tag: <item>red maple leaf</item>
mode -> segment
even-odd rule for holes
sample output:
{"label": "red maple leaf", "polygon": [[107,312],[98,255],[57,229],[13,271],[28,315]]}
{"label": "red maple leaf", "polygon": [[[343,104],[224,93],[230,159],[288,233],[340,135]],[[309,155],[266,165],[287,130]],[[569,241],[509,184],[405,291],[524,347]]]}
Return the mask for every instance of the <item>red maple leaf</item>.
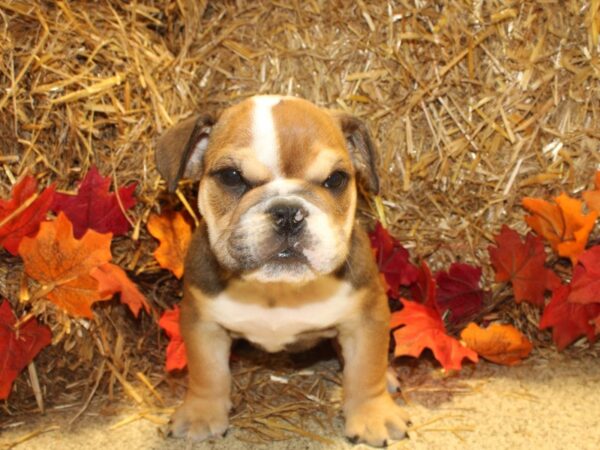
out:
{"label": "red maple leaf", "polygon": [[102,297],[111,296],[119,291],[121,302],[127,305],[135,317],[137,318],[142,307],[148,314],[149,310],[149,306],[146,298],[139,290],[137,286],[127,275],[125,271],[118,266],[110,263],[106,263],[93,269],[89,274],[98,281],[98,291]]}
{"label": "red maple leaf", "polygon": [[78,240],[89,228],[101,233],[106,233],[110,232],[114,235],[123,235],[130,229],[130,224],[123,211],[132,208],[136,203],[133,193],[136,187],[136,182],[118,189],[117,194],[109,192],[111,181],[110,177],[102,177],[95,166],[92,166],[79,186],[77,195],[72,195],[57,193],[51,209],[56,212],[63,211],[73,224],[74,234]]}
{"label": "red maple leaf", "polygon": [[425,348],[431,349],[436,360],[447,370],[460,370],[462,365],[462,359],[467,358],[474,362],[478,361],[477,353],[463,345],[457,340],[447,334],[444,324],[435,302],[436,295],[435,282],[427,265],[423,261],[416,285],[419,289],[419,295],[424,304],[402,299],[403,309],[392,314],[390,326],[393,329],[403,325],[403,327],[393,331],[395,346],[395,356],[409,355],[417,358]]}
{"label": "red maple leaf", "polygon": [[436,275],[436,279],[437,291],[436,300],[439,310],[443,312],[450,310],[450,322],[457,323],[481,310],[483,302],[484,291],[480,288],[480,281],[482,273],[481,268],[471,266],[467,264],[459,263],[453,263],[448,272],[439,271]]}
{"label": "red maple leaf", "polygon": [[51,332],[49,328],[43,325],[38,324],[37,320],[33,318],[20,325],[18,329],[15,329],[16,319],[8,301],[4,300],[0,305],[0,399],[6,399],[10,393],[13,382],[21,371],[29,364],[42,348],[51,343]]}
{"label": "red maple leaf", "polygon": [[504,225],[499,235],[495,236],[497,247],[489,246],[488,251],[496,273],[495,282],[511,282],[516,302],[526,301],[539,306],[544,306],[544,294],[546,290],[551,290],[560,285],[560,279],[554,272],[544,266],[546,255],[542,240],[531,233],[527,234],[524,243],[517,232]]}
{"label": "red maple leaf", "polygon": [[568,298],[571,290],[570,286],[561,285],[554,290],[551,300],[545,308],[539,324],[540,329],[553,327],[553,339],[559,350],[563,349],[575,340],[581,336],[586,335],[590,342],[595,341],[595,328],[591,321],[600,314],[600,303],[581,304],[569,302]]}
{"label": "red maple leaf", "polygon": [[399,298],[399,286],[410,286],[417,279],[418,269],[409,262],[409,253],[396,239],[391,236],[381,223],[377,222],[374,230],[370,235],[371,246],[374,250],[379,271],[384,274],[388,287],[388,295],[395,298]]}
{"label": "red maple leaf", "polygon": [[165,311],[159,320],[159,326],[164,329],[170,340],[166,352],[166,367],[167,371],[172,371],[178,369],[184,369],[187,365],[187,360],[185,344],[181,335],[179,322],[180,318],[180,310],[179,306],[175,306],[173,310],[169,310]]}
{"label": "red maple leaf", "polygon": [[417,301],[437,311],[439,316],[440,311],[436,299],[436,284],[433,278],[430,270],[426,263],[423,261],[417,271],[417,275],[415,281],[411,284],[410,289],[413,300]]}
{"label": "red maple leaf", "polygon": [[7,249],[11,254],[16,255],[20,243],[23,237],[35,234],[39,230],[39,225],[46,217],[46,215],[54,199],[55,194],[54,185],[47,188],[36,198],[37,184],[36,179],[31,176],[26,176],[18,183],[14,185],[9,200],[0,200],[0,245]]}
{"label": "red maple leaf", "polygon": [[600,303],[600,245],[596,245],[585,252],[579,257],[578,263],[574,270],[572,280],[570,285],[571,289],[568,299],[569,302],[579,303],[583,304],[590,303]]}

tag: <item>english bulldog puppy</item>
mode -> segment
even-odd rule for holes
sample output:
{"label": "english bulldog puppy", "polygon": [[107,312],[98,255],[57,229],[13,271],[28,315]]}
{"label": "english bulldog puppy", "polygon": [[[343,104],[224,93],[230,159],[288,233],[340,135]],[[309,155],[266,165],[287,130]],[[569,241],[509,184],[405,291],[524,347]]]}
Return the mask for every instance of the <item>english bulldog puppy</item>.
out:
{"label": "english bulldog puppy", "polygon": [[366,234],[355,218],[358,183],[374,194],[379,188],[375,149],[364,123],[349,114],[330,111],[298,98],[278,96],[255,96],[225,110],[217,119],[193,115],[166,132],[157,142],[156,167],[173,191],[181,177],[199,180],[198,206],[204,220],[194,233],[185,263],[184,296],[181,306],[181,332],[187,348],[189,385],[184,403],[173,413],[169,434],[198,441],[222,435],[227,431],[231,386],[229,358],[232,339],[243,338],[269,352],[305,349],[328,337],[339,340],[343,361],[343,409],[346,435],[355,441],[380,446],[405,437],[407,416],[386,391],[390,311]]}

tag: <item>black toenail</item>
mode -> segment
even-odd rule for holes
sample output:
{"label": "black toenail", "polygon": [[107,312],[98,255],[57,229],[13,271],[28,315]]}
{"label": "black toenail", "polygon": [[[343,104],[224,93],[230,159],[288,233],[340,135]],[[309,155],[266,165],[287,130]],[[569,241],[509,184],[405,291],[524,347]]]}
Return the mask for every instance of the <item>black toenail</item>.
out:
{"label": "black toenail", "polygon": [[356,435],[351,437],[347,436],[346,437],[347,439],[350,443],[355,444],[358,442],[359,437],[360,436]]}
{"label": "black toenail", "polygon": [[412,421],[408,420],[406,423],[406,424],[408,427],[412,427],[413,424]]}
{"label": "black toenail", "polygon": [[225,430],[222,435],[222,436],[224,439],[227,435],[229,430]]}
{"label": "black toenail", "polygon": [[166,435],[168,439],[169,438],[172,438],[173,436],[173,432],[169,430]]}
{"label": "black toenail", "polygon": [[388,441],[386,440],[384,440],[382,446],[383,447],[387,447],[388,445]]}

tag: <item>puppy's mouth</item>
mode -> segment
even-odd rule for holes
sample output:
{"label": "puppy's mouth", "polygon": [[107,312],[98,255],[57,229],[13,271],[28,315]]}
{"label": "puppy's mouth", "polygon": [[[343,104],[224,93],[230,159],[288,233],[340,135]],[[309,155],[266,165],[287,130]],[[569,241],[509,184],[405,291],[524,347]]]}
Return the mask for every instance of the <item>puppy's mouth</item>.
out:
{"label": "puppy's mouth", "polygon": [[274,256],[270,258],[270,262],[273,262],[281,264],[308,264],[308,260],[303,253],[293,246],[288,246],[278,251]]}

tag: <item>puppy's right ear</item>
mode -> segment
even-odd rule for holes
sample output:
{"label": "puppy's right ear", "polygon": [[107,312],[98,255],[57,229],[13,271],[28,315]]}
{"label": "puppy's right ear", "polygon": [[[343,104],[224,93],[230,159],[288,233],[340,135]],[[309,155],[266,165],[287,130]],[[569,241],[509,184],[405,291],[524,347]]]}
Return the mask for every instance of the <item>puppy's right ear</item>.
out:
{"label": "puppy's right ear", "polygon": [[208,145],[210,133],[215,122],[214,117],[194,115],[179,123],[165,132],[157,141],[157,146],[155,154],[155,160],[156,168],[167,183],[168,191],[174,192],[180,179],[185,178],[196,180],[200,177],[202,170],[202,160]]}

